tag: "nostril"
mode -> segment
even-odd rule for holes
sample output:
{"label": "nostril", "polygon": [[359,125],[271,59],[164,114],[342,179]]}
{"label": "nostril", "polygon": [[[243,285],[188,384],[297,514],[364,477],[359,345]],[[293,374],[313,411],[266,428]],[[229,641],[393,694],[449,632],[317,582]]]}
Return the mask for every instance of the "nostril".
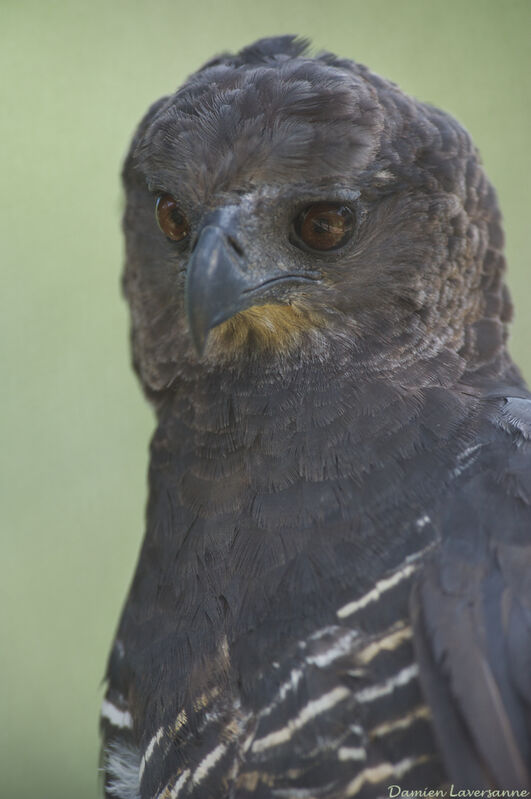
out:
{"label": "nostril", "polygon": [[241,246],[239,244],[237,240],[230,235],[227,235],[227,239],[230,244],[239,256],[243,256],[243,250]]}

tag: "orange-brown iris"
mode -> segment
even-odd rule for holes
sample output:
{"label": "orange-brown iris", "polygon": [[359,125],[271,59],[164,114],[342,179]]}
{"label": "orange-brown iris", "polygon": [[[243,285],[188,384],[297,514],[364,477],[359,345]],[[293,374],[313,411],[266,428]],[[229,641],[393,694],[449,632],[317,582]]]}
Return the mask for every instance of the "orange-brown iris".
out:
{"label": "orange-brown iris", "polygon": [[343,246],[350,238],[354,228],[354,214],[348,206],[330,203],[316,203],[305,209],[295,220],[295,231],[300,240],[309,248],[320,251],[332,250]]}
{"label": "orange-brown iris", "polygon": [[163,233],[170,239],[174,241],[181,241],[189,234],[189,223],[172,196],[168,194],[163,194],[158,197],[156,204],[156,216],[158,224]]}

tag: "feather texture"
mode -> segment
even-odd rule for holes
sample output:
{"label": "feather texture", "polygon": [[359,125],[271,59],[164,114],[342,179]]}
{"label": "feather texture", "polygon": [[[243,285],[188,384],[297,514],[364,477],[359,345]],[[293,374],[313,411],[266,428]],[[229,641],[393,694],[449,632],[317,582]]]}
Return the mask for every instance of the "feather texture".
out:
{"label": "feather texture", "polygon": [[[531,398],[505,348],[512,307],[504,283],[503,237],[496,199],[468,135],[453,118],[408,96],[361,65],[325,53],[311,58],[304,40],[278,36],[211,60],[177,91],[151,106],[135,135],[124,169],[126,258],[124,288],[131,310],[134,367],[158,415],[151,447],[146,534],[109,661],[102,719],[106,796],[124,799],[379,797],[394,783],[406,790],[437,789],[452,781],[460,788],[530,788],[531,562]],[[328,217],[339,209],[353,221],[338,247],[320,251],[300,239],[300,215],[313,208],[328,236],[336,235]],[[156,225],[156,199],[170,196],[189,234],[169,239]],[[205,330],[206,348],[199,352],[192,322]]]}

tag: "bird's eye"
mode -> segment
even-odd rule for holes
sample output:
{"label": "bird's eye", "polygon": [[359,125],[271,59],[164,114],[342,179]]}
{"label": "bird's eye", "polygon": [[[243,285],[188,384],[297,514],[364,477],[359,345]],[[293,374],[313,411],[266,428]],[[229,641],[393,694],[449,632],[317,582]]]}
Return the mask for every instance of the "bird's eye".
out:
{"label": "bird's eye", "polygon": [[355,221],[353,211],[347,206],[341,204],[327,203],[316,203],[308,207],[298,215],[294,222],[294,229],[297,237],[308,247],[314,250],[323,251],[333,250],[345,245],[352,235]]}
{"label": "bird's eye", "polygon": [[157,222],[162,232],[170,239],[174,241],[182,241],[189,233],[189,223],[172,196],[168,194],[161,194],[156,201],[156,216]]}

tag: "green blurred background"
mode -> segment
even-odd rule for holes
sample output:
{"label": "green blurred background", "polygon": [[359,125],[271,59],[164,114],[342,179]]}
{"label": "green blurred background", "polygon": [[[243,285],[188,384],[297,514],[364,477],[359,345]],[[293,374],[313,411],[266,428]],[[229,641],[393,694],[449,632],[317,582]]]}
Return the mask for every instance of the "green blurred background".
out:
{"label": "green blurred background", "polygon": [[183,2],[179,0],[93,0],[89,2],[0,0],[0,150],[3,205],[0,217],[1,289],[2,551],[0,585],[0,797],[68,799],[97,797],[98,713],[105,660],[142,537],[147,446],[153,420],[129,369],[126,310],[118,292],[122,256],[120,166],[131,133],[150,102],[175,88],[187,75],[218,51],[236,49],[261,36],[295,32],[310,37],[315,45],[360,60],[413,94],[449,110],[466,125],[481,150],[489,174],[498,191],[506,222],[509,280],[517,310],[511,351],[531,378],[531,300],[529,272],[531,194],[529,184],[531,2],[476,0],[327,0],[230,0]]}

